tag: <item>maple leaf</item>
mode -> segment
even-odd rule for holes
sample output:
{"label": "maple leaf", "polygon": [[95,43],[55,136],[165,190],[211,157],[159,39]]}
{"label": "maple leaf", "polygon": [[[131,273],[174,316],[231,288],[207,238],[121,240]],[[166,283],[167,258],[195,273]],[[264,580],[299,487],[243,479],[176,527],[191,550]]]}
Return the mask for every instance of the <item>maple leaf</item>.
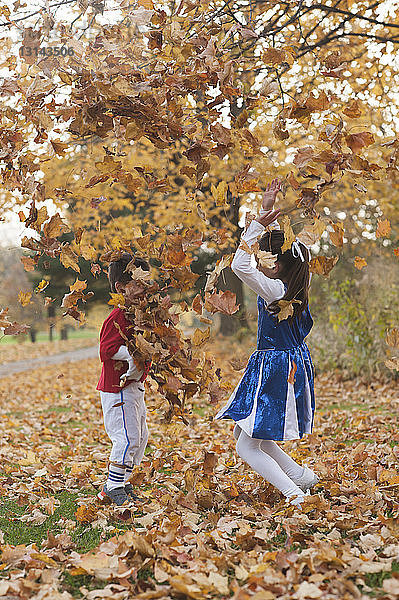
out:
{"label": "maple leaf", "polygon": [[19,291],[18,296],[18,302],[24,307],[32,303],[31,301],[32,293],[30,292],[25,292]]}
{"label": "maple leaf", "polygon": [[69,245],[70,244],[64,244],[61,249],[60,260],[65,268],[71,268],[76,271],[80,273],[80,268],[78,262],[78,257]]}
{"label": "maple leaf", "polygon": [[70,229],[66,223],[62,219],[58,213],[54,214],[48,222],[44,223],[43,228],[43,235],[47,238],[56,238],[62,233],[70,231]]}
{"label": "maple leaf", "polygon": [[198,328],[195,331],[191,339],[194,346],[200,346],[204,344],[205,342],[209,340],[211,331],[210,327],[203,331]]}
{"label": "maple leaf", "polygon": [[286,214],[282,219],[283,230],[284,234],[284,242],[281,248],[281,253],[283,253],[287,250],[291,249],[292,243],[294,242],[296,238],[291,226],[290,219]]}
{"label": "maple leaf", "polygon": [[309,264],[309,268],[311,272],[328,277],[332,269],[338,261],[338,256],[333,257],[319,256],[312,259]]}
{"label": "maple leaf", "polygon": [[280,309],[278,313],[277,312],[277,317],[279,322],[283,320],[287,319],[293,315],[294,313],[294,309],[293,305],[296,303],[300,303],[300,301],[293,299],[295,300],[280,300],[278,301],[278,305]]}
{"label": "maple leaf", "polygon": [[363,132],[355,134],[348,134],[345,138],[346,143],[353,153],[358,153],[361,149],[369,146],[374,143],[375,139],[373,135],[369,132]]}
{"label": "maple leaf", "polygon": [[343,243],[344,227],[342,222],[337,222],[339,223],[331,223],[334,231],[329,233],[330,239],[333,244],[338,247],[342,247]]}
{"label": "maple leaf", "polygon": [[391,233],[391,225],[389,220],[388,219],[382,220],[379,219],[377,222],[377,226],[376,235],[377,238],[385,237],[389,237]]}
{"label": "maple leaf", "polygon": [[260,266],[263,268],[271,269],[275,266],[277,259],[277,255],[274,255],[270,252],[259,250],[255,253],[255,255],[259,261]]}
{"label": "maple leaf", "polygon": [[300,241],[307,246],[311,246],[317,242],[321,237],[326,228],[325,222],[320,218],[315,218],[314,223],[311,225],[306,224],[298,236],[297,236]]}
{"label": "maple leaf", "polygon": [[357,256],[355,256],[354,263],[355,268],[359,269],[360,270],[366,266],[367,266],[367,262],[364,258]]}
{"label": "maple leaf", "polygon": [[224,314],[231,315],[239,310],[239,305],[236,305],[236,295],[228,290],[223,292],[215,292],[211,294],[205,294],[205,309],[212,313],[219,312]]}

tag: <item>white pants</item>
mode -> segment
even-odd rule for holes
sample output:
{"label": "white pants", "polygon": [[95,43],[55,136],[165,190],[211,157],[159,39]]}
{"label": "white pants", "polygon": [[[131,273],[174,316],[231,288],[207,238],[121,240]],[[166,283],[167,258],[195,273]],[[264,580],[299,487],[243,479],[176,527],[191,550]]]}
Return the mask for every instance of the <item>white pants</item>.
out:
{"label": "white pants", "polygon": [[273,441],[252,438],[236,424],[233,433],[236,440],[236,450],[239,455],[253,470],[283,493],[287,498],[304,495],[303,491],[295,484],[291,477],[300,477],[304,469],[299,465],[290,457]]}
{"label": "white pants", "polygon": [[148,430],[146,420],[146,408],[144,398],[144,383],[134,381],[118,393],[100,392],[105,429],[112,443],[110,461],[126,466],[139,465],[143,457],[148,439]]}

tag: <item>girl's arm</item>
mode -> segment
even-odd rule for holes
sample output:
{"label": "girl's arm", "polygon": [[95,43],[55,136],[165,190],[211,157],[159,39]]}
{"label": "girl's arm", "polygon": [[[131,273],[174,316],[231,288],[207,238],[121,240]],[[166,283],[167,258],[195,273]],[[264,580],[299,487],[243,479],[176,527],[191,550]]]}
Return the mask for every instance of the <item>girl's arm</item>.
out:
{"label": "girl's arm", "polygon": [[[285,292],[283,282],[278,279],[270,279],[251,264],[251,255],[240,248],[238,248],[234,256],[231,266],[233,272],[257,294],[263,298],[268,304],[277,299],[282,298]],[[265,231],[265,227],[257,220],[253,219],[248,228],[241,238],[251,248],[260,235]],[[274,211],[270,213],[269,225],[279,224],[274,220],[278,215],[278,211]]]}

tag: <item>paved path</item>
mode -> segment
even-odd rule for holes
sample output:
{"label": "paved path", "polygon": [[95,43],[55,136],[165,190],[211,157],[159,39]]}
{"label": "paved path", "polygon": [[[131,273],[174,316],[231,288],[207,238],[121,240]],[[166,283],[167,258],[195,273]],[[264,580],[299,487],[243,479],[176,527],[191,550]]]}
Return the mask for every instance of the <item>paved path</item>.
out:
{"label": "paved path", "polygon": [[8,375],[46,366],[59,363],[72,362],[98,357],[98,345],[71,351],[67,351],[62,353],[24,360],[0,364],[0,378],[8,376]]}

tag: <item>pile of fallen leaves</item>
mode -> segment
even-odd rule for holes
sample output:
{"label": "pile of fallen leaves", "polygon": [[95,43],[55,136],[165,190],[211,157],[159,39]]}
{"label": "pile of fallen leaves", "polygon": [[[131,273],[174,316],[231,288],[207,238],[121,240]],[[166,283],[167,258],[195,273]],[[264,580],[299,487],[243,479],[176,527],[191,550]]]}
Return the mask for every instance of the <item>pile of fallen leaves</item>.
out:
{"label": "pile of fallen leaves", "polygon": [[0,597],[50,599],[80,597],[91,598],[225,598],[265,600],[276,598],[360,598],[396,598],[398,593],[399,540],[397,493],[399,488],[397,419],[399,390],[397,384],[344,382],[324,374],[316,380],[317,408],[314,433],[301,441],[285,442],[284,447],[295,459],[316,469],[321,481],[305,502],[303,511],[287,506],[281,494],[246,467],[235,453],[231,421],[212,422],[217,410],[239,378],[239,362],[245,365],[241,347],[231,344],[212,348],[226,375],[224,396],[201,395],[192,405],[187,427],[180,420],[166,426],[159,411],[159,397],[151,380],[146,381],[150,438],[145,459],[131,477],[144,502],[136,507],[131,505],[117,509],[97,503],[95,493],[105,476],[110,446],[103,428],[100,404],[95,388],[100,366],[97,360],[86,361],[84,378],[79,364],[58,365],[0,380],[1,407],[2,471],[0,485],[2,516]]}

